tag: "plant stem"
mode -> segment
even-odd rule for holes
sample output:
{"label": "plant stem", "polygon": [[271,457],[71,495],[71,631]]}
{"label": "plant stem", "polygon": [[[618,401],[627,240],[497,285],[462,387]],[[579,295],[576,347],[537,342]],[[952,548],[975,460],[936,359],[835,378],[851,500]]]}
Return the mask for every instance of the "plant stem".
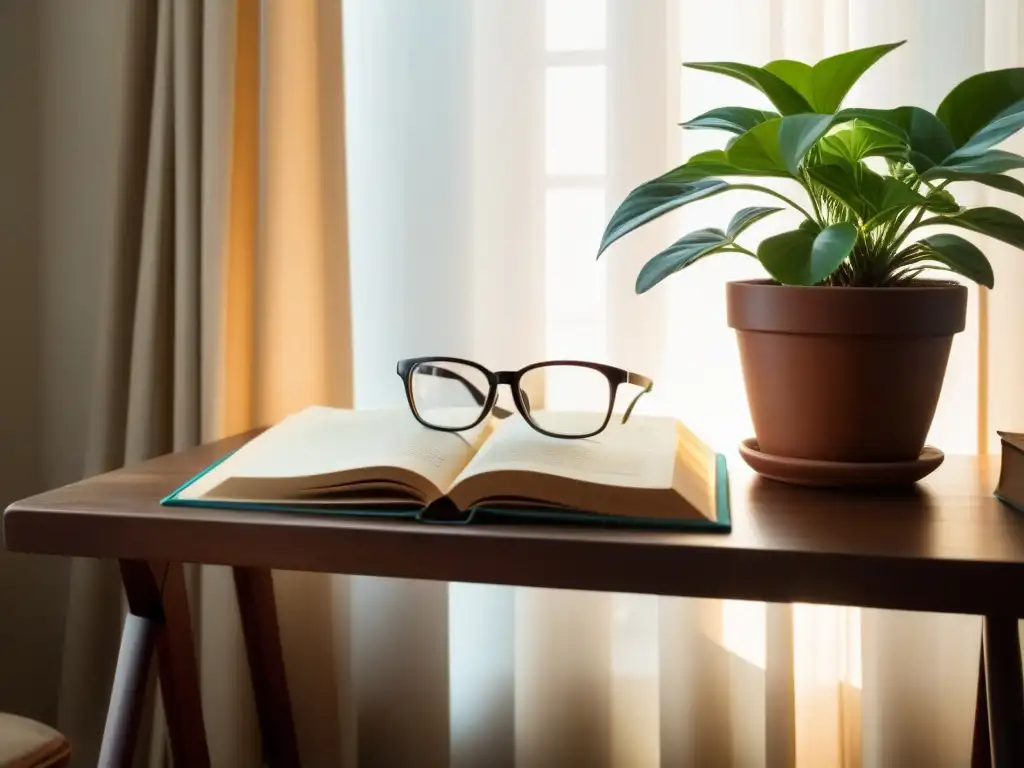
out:
{"label": "plant stem", "polygon": [[882,238],[880,240],[880,245],[883,252],[887,252],[894,251],[899,242],[898,234],[901,227],[906,218],[907,213],[900,213],[891,221],[886,224]]}
{"label": "plant stem", "polygon": [[810,200],[819,224],[820,225],[824,225],[824,219],[817,199],[810,185],[810,179],[805,169],[802,176],[803,180],[801,184],[807,193]]}
{"label": "plant stem", "polygon": [[746,187],[746,185],[736,185],[732,188],[748,188],[768,194],[787,203],[809,220],[817,221],[807,210],[785,195],[767,187],[754,186]]}
{"label": "plant stem", "polygon": [[816,197],[812,194],[809,194],[810,199],[816,216],[819,224],[824,225],[824,218],[822,214],[821,209]]}
{"label": "plant stem", "polygon": [[[905,214],[901,214],[895,221],[891,234],[887,232],[885,243],[886,247],[894,250],[900,246],[910,232],[917,228],[920,224],[927,210],[923,205],[917,209],[915,216],[902,232],[897,231],[905,220]],[[930,192],[935,192],[943,190],[953,180],[946,180],[933,187],[924,182],[919,182],[929,188]]]}
{"label": "plant stem", "polygon": [[915,216],[907,227],[903,231],[895,241],[894,246],[900,244],[912,230],[914,230],[921,222],[925,214],[926,210],[922,205],[918,210]]}

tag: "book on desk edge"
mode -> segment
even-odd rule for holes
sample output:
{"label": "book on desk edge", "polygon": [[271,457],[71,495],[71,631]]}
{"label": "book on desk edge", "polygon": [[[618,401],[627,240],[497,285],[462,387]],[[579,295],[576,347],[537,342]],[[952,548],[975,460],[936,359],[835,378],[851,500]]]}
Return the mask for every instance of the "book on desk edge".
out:
{"label": "book on desk edge", "polygon": [[[403,518],[428,523],[510,522],[576,524],[628,528],[718,532],[731,531],[727,461],[676,419],[635,414],[623,425],[614,418],[602,434],[586,439],[557,439],[538,433],[518,413],[504,420],[490,419],[464,432],[442,432],[424,427],[406,410],[352,410],[313,406],[291,415],[199,473],[161,501],[168,506],[337,514],[356,517]],[[546,416],[570,422],[581,415],[561,411]]]}
{"label": "book on desk edge", "polygon": [[1001,440],[1002,452],[999,478],[993,495],[1019,512],[1024,512],[1024,433],[1019,433],[1004,431],[996,432]]}

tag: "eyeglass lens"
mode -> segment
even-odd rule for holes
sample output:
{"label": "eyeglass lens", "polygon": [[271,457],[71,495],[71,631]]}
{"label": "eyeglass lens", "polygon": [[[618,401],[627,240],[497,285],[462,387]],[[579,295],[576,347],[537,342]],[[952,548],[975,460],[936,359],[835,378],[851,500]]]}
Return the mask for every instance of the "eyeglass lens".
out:
{"label": "eyeglass lens", "polygon": [[487,378],[481,370],[469,365],[443,361],[417,363],[410,374],[410,385],[414,408],[421,419],[429,425],[447,429],[464,429],[472,425],[480,419],[485,406],[490,386]]}
{"label": "eyeglass lens", "polygon": [[589,435],[601,429],[606,420],[612,395],[608,378],[600,371],[584,366],[560,364],[550,364],[528,369],[520,379],[520,390],[556,392],[569,394],[578,406],[569,411],[555,410],[538,410],[530,413],[530,418],[537,427],[552,434],[570,437]]}

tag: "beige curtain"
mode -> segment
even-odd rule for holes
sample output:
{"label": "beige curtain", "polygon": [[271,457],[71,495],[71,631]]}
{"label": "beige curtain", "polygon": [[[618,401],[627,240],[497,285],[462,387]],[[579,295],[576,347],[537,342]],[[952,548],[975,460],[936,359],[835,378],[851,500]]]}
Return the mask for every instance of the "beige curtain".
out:
{"label": "beige curtain", "polygon": [[[255,0],[140,0],[129,3],[120,45],[127,77],[120,126],[124,137],[114,187],[117,241],[105,265],[86,474],[96,473],[265,423],[310,402],[346,405],[350,399],[342,111],[340,6],[333,0],[295,0],[261,3]],[[75,765],[95,765],[124,611],[116,562],[81,561],[73,564],[58,722],[75,744]],[[189,576],[211,760],[218,766],[259,765],[259,743],[229,569],[194,567]],[[286,658],[293,684],[301,693],[295,705],[300,742],[308,764],[337,764],[339,714],[331,665],[329,581],[320,577],[276,573]],[[154,699],[150,744],[139,748],[139,764],[160,765],[166,759],[159,701]]]}
{"label": "beige curtain", "polygon": [[[565,343],[570,353],[603,339],[622,363],[655,374],[665,407],[703,426],[747,427],[731,337],[718,317],[724,268],[643,303],[628,292],[635,266],[624,259],[599,280],[570,263],[592,265],[591,237],[604,221],[604,201],[678,154],[677,112],[724,96],[678,80],[678,58],[768,59],[905,37],[927,20],[940,43],[918,40],[903,75],[871,86],[887,99],[905,99],[897,85],[939,70],[945,81],[983,66],[1009,66],[1020,61],[1019,0],[943,0],[940,15],[923,0],[560,0],[346,0],[346,82],[341,68],[341,0],[121,0],[126,22],[106,31],[120,59],[119,152],[96,178],[117,235],[106,252],[87,472],[100,471],[273,420],[308,403],[390,405],[394,358],[440,348],[502,364],[528,362]],[[957,765],[968,751],[978,633],[975,619],[805,607],[275,573],[282,636],[302,757],[307,765],[731,766],[825,766]],[[994,427],[1020,426],[1019,312],[1012,289],[977,295],[975,326],[959,340],[935,434],[951,450],[984,449]],[[214,766],[257,766],[260,746],[229,570],[198,566],[189,573],[205,718]],[[73,738],[77,766],[94,765],[124,610],[115,565],[83,561],[72,568],[59,724]],[[578,124],[545,89],[546,71],[559,67],[606,68],[608,99],[607,169],[570,175],[565,187],[544,171],[545,121],[567,120],[567,153],[588,145],[603,117]],[[578,14],[596,5],[608,10],[603,50],[545,50],[551,7]],[[157,697],[139,764],[167,763]],[[992,251],[1003,285],[1012,286],[1024,268],[999,246]],[[599,298],[561,318],[565,281]],[[93,12],[90,4],[48,0],[70,19]],[[580,224],[563,238],[545,219]],[[357,117],[345,126],[345,89]],[[972,45],[953,45],[965,29]]]}

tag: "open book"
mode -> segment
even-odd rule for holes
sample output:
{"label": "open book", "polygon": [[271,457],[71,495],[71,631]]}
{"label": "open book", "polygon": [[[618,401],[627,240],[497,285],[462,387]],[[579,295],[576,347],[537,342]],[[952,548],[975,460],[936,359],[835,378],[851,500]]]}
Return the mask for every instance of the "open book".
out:
{"label": "open book", "polygon": [[[467,519],[484,510],[486,514],[567,520],[589,516],[594,521],[728,529],[728,504],[725,461],[678,421],[666,417],[633,415],[625,425],[613,420],[601,434],[587,439],[557,439],[538,433],[517,414],[505,420],[490,419],[474,429],[451,434],[423,427],[407,410],[344,410],[317,406],[305,409],[276,424],[169,496],[164,504],[416,516],[436,520]],[[570,430],[573,419],[592,418],[592,414],[547,413],[547,424],[558,418]]]}

